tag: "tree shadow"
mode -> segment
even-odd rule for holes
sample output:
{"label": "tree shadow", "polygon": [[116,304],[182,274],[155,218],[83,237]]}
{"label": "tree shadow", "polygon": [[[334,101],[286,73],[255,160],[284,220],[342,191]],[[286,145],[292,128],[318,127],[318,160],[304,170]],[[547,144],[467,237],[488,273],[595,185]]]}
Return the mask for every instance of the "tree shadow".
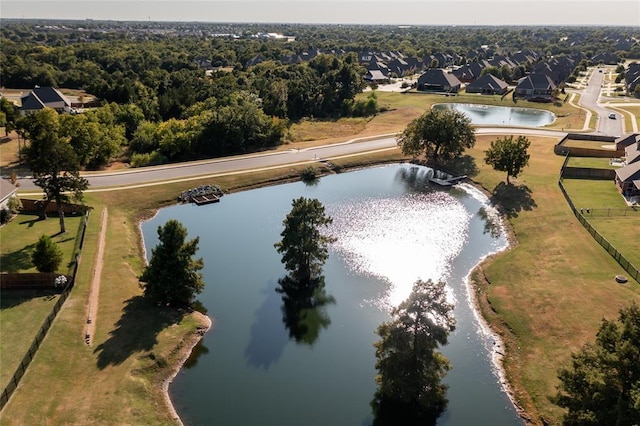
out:
{"label": "tree shadow", "polygon": [[0,256],[0,262],[3,272],[14,273],[30,269],[33,265],[31,258],[31,254],[35,248],[35,243],[26,246],[16,251],[10,253],[6,253]]}
{"label": "tree shadow", "polygon": [[521,211],[530,211],[537,206],[532,196],[532,191],[525,185],[519,185],[507,184],[504,182],[500,182],[494,189],[492,194],[491,201],[495,204],[501,206],[505,215],[509,218],[513,218],[517,217]]}
{"label": "tree shadow", "polygon": [[30,300],[38,298],[42,298],[46,300],[51,300],[57,297],[61,293],[62,289],[55,289],[33,289],[15,290],[13,289],[9,290],[5,289],[0,292],[0,310],[9,309],[17,306]]}
{"label": "tree shadow", "polygon": [[468,177],[474,177],[478,175],[479,171],[475,160],[472,156],[468,155],[462,155],[462,156],[449,160],[445,161],[441,161],[441,165],[442,165],[444,169],[448,170],[450,174],[459,176],[464,175]]}
{"label": "tree shadow", "polygon": [[329,305],[336,303],[335,298],[327,294],[325,290],[324,276],[319,277],[306,284],[299,283],[289,276],[278,280],[279,286],[276,291],[282,294],[282,320],[289,333],[289,337],[295,340],[297,344],[313,345],[319,337],[321,330],[326,328],[330,325],[331,321],[325,308]]}
{"label": "tree shadow", "polygon": [[251,337],[244,353],[248,364],[255,367],[268,368],[279,360],[289,339],[285,330],[282,326],[280,307],[280,299],[276,290],[276,283],[271,281],[263,292],[265,299],[254,314],[255,320],[251,328]]}
{"label": "tree shadow", "polygon": [[97,366],[101,370],[109,366],[119,365],[136,353],[151,350],[157,343],[157,336],[161,331],[170,326],[179,323],[185,313],[172,308],[158,306],[142,296],[136,296],[127,300],[121,317],[115,325],[115,329],[110,332],[110,337],[93,350],[97,357]]}

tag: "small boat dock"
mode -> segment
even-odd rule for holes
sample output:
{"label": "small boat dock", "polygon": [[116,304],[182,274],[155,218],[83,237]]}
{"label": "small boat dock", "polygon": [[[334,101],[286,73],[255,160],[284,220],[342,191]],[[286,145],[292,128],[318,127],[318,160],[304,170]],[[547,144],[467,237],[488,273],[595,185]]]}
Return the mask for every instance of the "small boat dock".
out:
{"label": "small boat dock", "polygon": [[219,202],[221,197],[223,196],[223,191],[216,185],[204,185],[199,187],[190,189],[182,192],[178,199],[179,202],[184,203],[193,203],[197,205],[204,205]]}
{"label": "small boat dock", "polygon": [[465,175],[462,176],[452,177],[446,179],[442,179],[434,177],[435,178],[430,178],[429,181],[436,184],[447,187],[452,186],[466,179],[468,177]]}

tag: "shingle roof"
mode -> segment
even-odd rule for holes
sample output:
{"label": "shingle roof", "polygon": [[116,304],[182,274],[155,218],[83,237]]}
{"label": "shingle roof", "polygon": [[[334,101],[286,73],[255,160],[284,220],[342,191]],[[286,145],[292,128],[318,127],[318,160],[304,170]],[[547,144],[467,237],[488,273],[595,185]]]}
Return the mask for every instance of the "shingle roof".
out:
{"label": "shingle roof", "polygon": [[6,179],[2,178],[0,178],[0,200],[3,201],[11,195],[16,191],[17,191],[17,187],[12,184],[11,182]]}
{"label": "shingle roof", "polygon": [[640,161],[639,161],[616,170],[616,174],[619,179],[624,182],[629,181],[640,181]]}
{"label": "shingle roof", "polygon": [[476,87],[480,88],[487,87],[496,90],[502,90],[508,87],[507,83],[491,74],[485,74],[485,75],[472,82],[467,87],[475,88]]}

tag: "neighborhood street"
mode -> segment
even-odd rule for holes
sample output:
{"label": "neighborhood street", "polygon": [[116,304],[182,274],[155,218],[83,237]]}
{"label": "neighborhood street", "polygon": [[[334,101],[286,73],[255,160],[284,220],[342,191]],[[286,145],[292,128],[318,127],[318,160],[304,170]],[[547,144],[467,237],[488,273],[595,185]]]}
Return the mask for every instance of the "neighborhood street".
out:
{"label": "neighborhood street", "polygon": [[[211,177],[228,174],[251,172],[260,169],[276,168],[302,164],[311,164],[315,162],[329,160],[333,158],[391,149],[397,146],[395,135],[381,135],[376,138],[364,140],[353,139],[347,142],[297,150],[279,151],[221,158],[210,160],[132,169],[117,172],[101,173],[87,173],[83,175],[89,182],[90,186],[88,192],[92,191],[136,186],[157,185],[168,181],[191,180],[198,178]],[[567,133],[558,131],[526,128],[521,129],[500,127],[477,127],[476,134],[512,134],[535,135],[561,138]],[[18,182],[21,191],[39,191],[30,178],[21,178]]]}

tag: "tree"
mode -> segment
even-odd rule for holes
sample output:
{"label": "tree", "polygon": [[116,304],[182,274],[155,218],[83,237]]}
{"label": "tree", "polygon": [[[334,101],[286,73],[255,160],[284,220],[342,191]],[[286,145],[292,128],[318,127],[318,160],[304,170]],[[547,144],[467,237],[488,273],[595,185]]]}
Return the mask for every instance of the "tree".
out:
{"label": "tree", "polygon": [[382,339],[375,343],[378,373],[376,380],[378,387],[372,405],[375,416],[375,425],[412,424],[435,424],[438,417],[444,412],[447,403],[446,394],[447,386],[440,382],[451,367],[446,357],[436,351],[437,347],[447,343],[449,333],[455,329],[455,320],[453,316],[453,305],[447,302],[445,283],[419,280],[414,283],[412,294],[392,312],[394,319],[379,326],[376,332]]}
{"label": "tree", "polygon": [[564,420],[564,425],[627,425],[640,424],[640,308],[635,302],[630,306],[620,310],[617,322],[603,319],[594,344],[588,343],[579,352],[572,354],[572,366],[560,370],[559,375],[560,383],[555,402],[560,406],[567,409]]}
{"label": "tree", "polygon": [[320,228],[331,224],[334,220],[325,214],[325,209],[319,200],[301,197],[292,201],[292,209],[283,222],[284,228],[281,234],[282,240],[274,244],[278,253],[282,254],[282,262],[290,273],[292,279],[302,285],[308,286],[320,275],[322,267],[328,256],[328,245],[335,241],[335,238],[321,233]]}
{"label": "tree", "polygon": [[193,302],[195,295],[200,294],[204,287],[203,277],[200,271],[203,267],[202,259],[194,259],[193,257],[198,249],[199,237],[186,242],[187,230],[178,220],[171,219],[157,229],[159,241],[158,245],[152,249],[152,255],[150,260],[139,279],[147,297],[161,305],[180,306],[188,306]]}
{"label": "tree", "polygon": [[42,218],[46,218],[46,206],[52,199],[56,202],[60,223],[60,233],[66,232],[64,220],[63,204],[72,199],[78,201],[82,200],[83,192],[88,186],[88,181],[80,176],[79,171],[80,165],[76,154],[66,138],[61,135],[60,124],[58,113],[49,107],[26,117],[21,123],[21,130],[30,140],[30,145],[26,150],[26,155],[34,178],[34,183],[44,191],[46,201],[42,211]]}
{"label": "tree", "polygon": [[50,237],[46,235],[42,235],[39,239],[31,256],[32,262],[39,272],[55,272],[60,265],[63,259],[63,255],[62,251]]}
{"label": "tree", "polygon": [[524,136],[518,136],[516,139],[511,135],[503,138],[499,138],[491,142],[489,149],[485,151],[485,163],[492,166],[494,170],[507,172],[507,183],[510,184],[509,180],[510,176],[517,177],[528,164],[530,156],[527,152],[531,142]]}
{"label": "tree", "polygon": [[466,148],[472,148],[475,144],[475,131],[468,116],[456,110],[448,109],[431,109],[410,123],[402,134],[396,139],[404,155],[418,156],[424,154],[428,159],[432,159],[436,162],[440,159],[449,160],[460,156]]}

